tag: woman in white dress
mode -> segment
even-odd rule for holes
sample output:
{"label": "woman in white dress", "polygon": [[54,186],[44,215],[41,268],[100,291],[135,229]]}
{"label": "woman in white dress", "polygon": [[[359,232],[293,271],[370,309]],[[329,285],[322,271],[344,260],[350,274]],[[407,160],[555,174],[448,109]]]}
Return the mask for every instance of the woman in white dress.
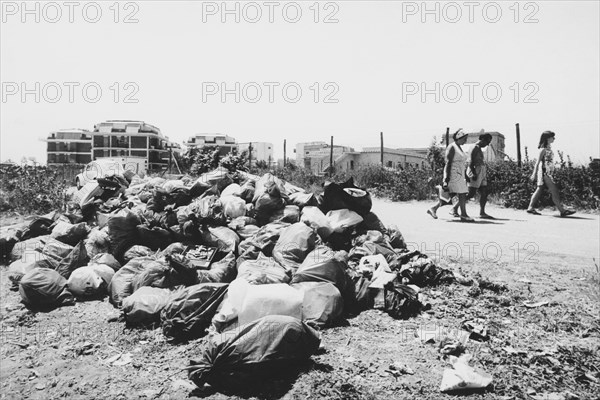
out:
{"label": "woman in white dress", "polygon": [[[466,214],[466,199],[468,191],[468,187],[465,178],[465,174],[468,157],[463,150],[461,146],[466,143],[468,135],[460,128],[453,136],[454,143],[446,148],[446,162],[444,170],[444,181],[443,188],[448,190],[452,194],[457,195],[460,209],[461,210],[460,219],[464,222],[471,222],[474,220]],[[443,205],[442,199],[434,206],[426,211],[435,219],[437,219],[437,209]]]}
{"label": "woman in white dress", "polygon": [[555,133],[551,131],[544,131],[541,136],[538,147],[540,152],[530,179],[537,183],[537,188],[531,198],[527,213],[535,215],[542,215],[534,208],[542,194],[544,186],[548,188],[552,196],[553,202],[558,209],[561,217],[572,215],[576,212],[564,208],[561,201],[559,190],[555,183],[553,178],[554,166],[553,152],[551,146],[555,139]]}

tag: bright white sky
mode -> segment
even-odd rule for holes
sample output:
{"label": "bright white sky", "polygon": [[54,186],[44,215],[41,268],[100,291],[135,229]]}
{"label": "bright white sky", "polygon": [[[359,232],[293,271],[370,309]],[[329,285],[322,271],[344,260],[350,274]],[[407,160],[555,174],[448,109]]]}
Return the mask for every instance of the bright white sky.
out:
{"label": "bright white sky", "polygon": [[[96,17],[94,6],[78,1],[69,23],[69,6],[57,1],[62,15],[56,24],[57,8],[38,3],[40,23],[34,14],[24,15],[21,2],[2,2],[1,53],[0,72],[2,84],[0,159],[20,160],[25,155],[46,162],[44,139],[49,131],[74,127],[92,129],[94,124],[109,119],[137,119],[158,126],[170,139],[180,142],[197,133],[226,133],[241,142],[262,141],[275,143],[276,157],[282,157],[283,139],[288,139],[288,157],[297,142],[335,139],[336,143],[360,148],[379,145],[379,132],[384,131],[386,147],[426,147],[434,135],[441,136],[446,127],[498,131],[507,136],[507,154],[515,156],[514,123],[521,124],[522,142],[532,153],[543,130],[554,130],[558,136],[554,146],[581,163],[599,155],[600,71],[599,1],[552,1],[522,2],[499,2],[502,15],[497,23],[486,22],[496,18],[494,3],[477,1],[470,23],[468,6],[456,1],[463,16],[453,24],[457,9],[438,3],[440,22],[431,13],[423,24],[421,2],[381,1],[341,1],[319,4],[318,24],[314,22],[314,1],[298,2],[303,13],[298,23],[286,22],[295,18],[294,6],[281,1],[273,10],[274,23],[269,23],[269,6],[259,1],[262,17],[256,24],[245,21],[254,18],[257,10],[240,4],[240,23],[234,21],[235,15],[226,15],[226,23],[221,23],[221,2],[141,1],[120,4],[118,17],[112,2],[99,2],[102,14],[98,23],[86,22]],[[228,88],[257,81],[262,86],[262,98],[256,103],[248,102],[257,94],[252,86],[237,104],[232,93],[222,103],[220,94],[203,96],[203,82],[225,82]],[[422,102],[420,94],[408,95],[402,88],[414,88],[409,82],[424,83],[432,90],[440,82],[440,102],[431,93]],[[295,81],[303,91],[299,101],[293,104],[282,96],[282,85]],[[103,90],[97,103],[89,101],[96,95],[92,87],[85,100],[81,87],[91,81]],[[35,92],[35,82],[40,82],[39,104],[32,93],[22,99],[21,82]],[[487,101],[481,88],[489,82],[503,91],[497,103],[492,103],[496,90],[490,85]],[[138,103],[125,103],[125,97],[136,87],[124,85],[132,81],[140,90],[132,96]],[[441,88],[456,81],[463,92],[457,102],[455,87],[447,86],[446,97]],[[337,87],[336,103],[325,103],[323,98]],[[269,87],[262,82],[275,82],[273,103],[269,103]],[[68,88],[63,82],[77,82],[71,103]],[[465,82],[475,82],[472,103]],[[314,103],[314,82],[320,85],[318,102]],[[56,102],[57,93],[51,82],[57,82],[63,92]],[[138,23],[122,23],[131,13]],[[330,13],[337,23],[322,22]],[[121,88],[116,103],[114,82]],[[527,16],[538,23],[523,23]],[[287,92],[290,100],[295,94],[293,88]],[[524,102],[528,95],[538,103]],[[36,2],[27,3],[33,11]],[[436,2],[427,2],[433,10]]]}

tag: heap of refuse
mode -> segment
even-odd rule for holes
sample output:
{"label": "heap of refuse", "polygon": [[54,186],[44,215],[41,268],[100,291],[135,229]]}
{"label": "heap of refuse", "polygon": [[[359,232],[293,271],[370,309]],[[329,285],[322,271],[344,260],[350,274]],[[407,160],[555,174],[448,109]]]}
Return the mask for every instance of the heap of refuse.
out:
{"label": "heap of refuse", "polygon": [[260,371],[274,370],[291,361],[306,360],[319,349],[320,337],[318,330],[333,326],[343,318],[369,308],[382,309],[394,318],[408,318],[419,313],[423,306],[419,300],[419,288],[454,280],[452,273],[437,266],[425,254],[408,250],[398,227],[385,225],[371,210],[371,198],[367,190],[356,187],[351,179],[342,183],[327,183],[322,194],[309,193],[270,174],[259,176],[219,168],[196,179],[166,180],[162,178],[140,178],[133,174],[104,178],[86,185],[75,194],[67,212],[57,212],[34,218],[2,239],[2,257],[10,258],[9,277],[27,306],[33,309],[49,309],[88,299],[101,299],[107,296],[129,326],[160,326],[165,336],[172,342],[189,340],[209,334],[209,343],[201,359],[190,361],[189,377],[200,386],[207,382],[214,386],[239,384]]}

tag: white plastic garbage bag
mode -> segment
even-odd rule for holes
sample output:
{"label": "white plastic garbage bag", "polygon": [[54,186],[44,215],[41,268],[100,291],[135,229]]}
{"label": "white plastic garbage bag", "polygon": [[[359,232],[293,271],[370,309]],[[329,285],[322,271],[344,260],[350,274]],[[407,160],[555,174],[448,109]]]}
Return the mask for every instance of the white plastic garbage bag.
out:
{"label": "white plastic garbage bag", "polygon": [[77,297],[93,297],[101,294],[106,289],[106,285],[104,281],[92,267],[81,267],[74,270],[71,274],[67,282],[67,286],[70,292],[74,294]]}

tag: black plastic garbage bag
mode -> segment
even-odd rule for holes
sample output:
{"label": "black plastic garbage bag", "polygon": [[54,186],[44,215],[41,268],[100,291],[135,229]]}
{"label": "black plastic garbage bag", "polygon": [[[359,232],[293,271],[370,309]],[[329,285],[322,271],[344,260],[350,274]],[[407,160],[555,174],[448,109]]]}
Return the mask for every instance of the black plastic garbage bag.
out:
{"label": "black plastic garbage bag", "polygon": [[357,231],[367,231],[372,230],[380,232],[386,235],[387,229],[383,223],[375,213],[369,212],[363,216],[363,220],[357,227]]}
{"label": "black plastic garbage bag", "polygon": [[240,192],[239,196],[247,202],[245,203],[251,203],[254,197],[256,186],[256,182],[251,179],[247,179],[241,186]]}
{"label": "black plastic garbage bag", "polygon": [[392,281],[387,283],[384,287],[384,295],[385,299],[384,304],[384,309],[391,317],[399,319],[405,319],[418,315],[423,305],[419,302],[417,294],[414,289],[399,282],[398,277]]}
{"label": "black plastic garbage bag", "polygon": [[133,259],[141,257],[150,257],[154,256],[155,252],[150,249],[149,247],[140,245],[134,245],[129,248],[124,252],[123,257],[123,261],[125,264]]}
{"label": "black plastic garbage bag", "polygon": [[392,225],[388,227],[387,232],[389,238],[389,242],[391,246],[395,249],[406,249],[407,247],[405,240],[402,234],[396,225]]}
{"label": "black plastic garbage bag", "polygon": [[178,340],[186,340],[203,336],[205,330],[209,325],[218,307],[221,303],[227,291],[228,284],[220,283],[200,283],[174,292],[167,306],[161,311],[161,323],[163,332],[166,337]]}
{"label": "black plastic garbage bag", "polygon": [[110,282],[108,289],[110,296],[110,302],[117,307],[121,306],[123,299],[131,295],[134,291],[132,285],[133,279],[144,270],[146,265],[155,260],[149,257],[133,259],[117,271]]}
{"label": "black plastic garbage bag", "polygon": [[235,254],[230,251],[225,257],[218,261],[212,263],[209,270],[200,270],[196,271],[199,283],[228,283],[234,280],[237,274],[237,270]]}
{"label": "black plastic garbage bag", "polygon": [[234,231],[226,227],[220,226],[215,227],[209,227],[206,229],[201,231],[202,242],[209,246],[217,248],[221,252],[226,253],[233,252],[237,254],[240,238]]}
{"label": "black plastic garbage bag", "polygon": [[134,292],[134,293],[123,300],[122,307],[125,317],[126,322],[130,325],[136,325],[149,324],[160,321],[160,312],[169,304],[170,298],[172,292],[168,289],[143,286]]}
{"label": "black plastic garbage bag", "polygon": [[344,209],[348,209],[354,211],[363,216],[370,212],[372,205],[372,201],[369,193],[364,189],[356,187],[352,177],[345,182],[337,184],[339,183],[330,182],[326,184],[324,190],[323,199],[321,207],[325,213],[331,210]]}
{"label": "black plastic garbage bag", "polygon": [[165,248],[173,242],[173,237],[170,231],[156,226],[152,228],[146,225],[141,224],[137,226],[138,235],[140,244],[154,250]]}
{"label": "black plastic garbage bag", "polygon": [[138,233],[136,228],[141,222],[138,216],[132,212],[128,212],[124,215],[115,215],[110,218],[108,222],[108,231],[111,242],[111,254],[113,254],[117,260],[122,261],[124,252],[132,246],[139,243]]}
{"label": "black plastic garbage bag", "polygon": [[320,337],[317,332],[304,323],[293,317],[272,315],[265,317],[251,323],[242,326],[234,332],[229,331],[217,336],[215,342],[210,342],[201,359],[197,360],[190,360],[189,377],[194,383],[200,387],[207,383],[217,388],[237,389],[246,387],[265,378],[272,379],[296,364],[309,359],[311,355],[316,353],[320,344]]}
{"label": "black plastic garbage bag", "polygon": [[76,269],[83,266],[87,265],[89,260],[85,246],[84,242],[80,241],[72,250],[58,265],[56,269],[57,272],[66,279],[68,279],[72,272]]}
{"label": "black plastic garbage bag", "polygon": [[58,306],[74,304],[74,298],[67,288],[67,280],[57,272],[53,270],[45,268],[35,268],[23,276],[19,284],[19,292],[24,304],[33,309],[50,309]]}
{"label": "black plastic garbage bag", "polygon": [[305,259],[308,254],[314,249],[317,238],[315,231],[304,223],[300,222],[292,225],[283,230],[273,250],[272,255],[275,260],[290,273],[295,271]]}
{"label": "black plastic garbage bag", "polygon": [[223,208],[218,196],[214,195],[211,195],[194,200],[190,205],[190,209],[194,214],[198,223],[213,225],[225,225],[227,220],[224,213]]}
{"label": "black plastic garbage bag", "polygon": [[[143,271],[136,275],[131,282],[132,288],[134,292],[140,288],[140,287],[147,286],[162,288],[172,288],[181,284],[185,284],[175,270],[170,267],[167,263],[160,260],[154,260],[146,265]],[[194,284],[197,282],[190,282],[188,284]]]}
{"label": "black plastic garbage bag", "polygon": [[[279,195],[272,195],[268,193],[264,193],[259,196],[255,203],[256,218],[260,226],[268,222],[272,215],[285,208],[285,200]],[[274,190],[273,193],[279,193],[278,190]]]}
{"label": "black plastic garbage bag", "polygon": [[115,259],[115,257],[108,253],[101,253],[91,258],[88,264],[91,265],[107,265],[112,268],[116,272],[121,268],[121,264]]}
{"label": "black plastic garbage bag", "polygon": [[277,211],[270,216],[267,221],[270,223],[273,222],[278,221],[290,223],[296,223],[300,221],[301,212],[299,207],[295,205],[288,205],[283,208]]}
{"label": "black plastic garbage bag", "polygon": [[328,282],[303,282],[290,285],[296,289],[303,291],[304,297],[302,306],[303,321],[316,326],[321,327],[331,326],[340,318],[344,311],[344,304],[343,299],[338,289],[332,284]]}
{"label": "black plastic garbage bag", "polygon": [[313,193],[309,193],[297,192],[290,195],[289,199],[292,204],[298,206],[302,208],[306,206],[319,206],[318,197]]}
{"label": "black plastic garbage bag", "polygon": [[308,254],[304,261],[296,271],[292,278],[291,283],[306,282],[329,282],[335,285],[346,301],[352,302],[354,298],[354,288],[351,280],[346,271],[348,263],[326,246],[317,246],[315,250]]}
{"label": "black plastic garbage bag", "polygon": [[281,222],[274,222],[261,227],[259,230],[250,240],[251,244],[259,248],[265,255],[270,256],[272,255],[272,251],[276,243],[279,238],[282,231],[291,225],[289,223]]}
{"label": "black plastic garbage bag", "polygon": [[62,242],[73,246],[82,240],[86,238],[90,230],[86,223],[83,222],[75,225],[65,222],[59,221],[57,225],[53,228],[51,236],[56,239]]}

